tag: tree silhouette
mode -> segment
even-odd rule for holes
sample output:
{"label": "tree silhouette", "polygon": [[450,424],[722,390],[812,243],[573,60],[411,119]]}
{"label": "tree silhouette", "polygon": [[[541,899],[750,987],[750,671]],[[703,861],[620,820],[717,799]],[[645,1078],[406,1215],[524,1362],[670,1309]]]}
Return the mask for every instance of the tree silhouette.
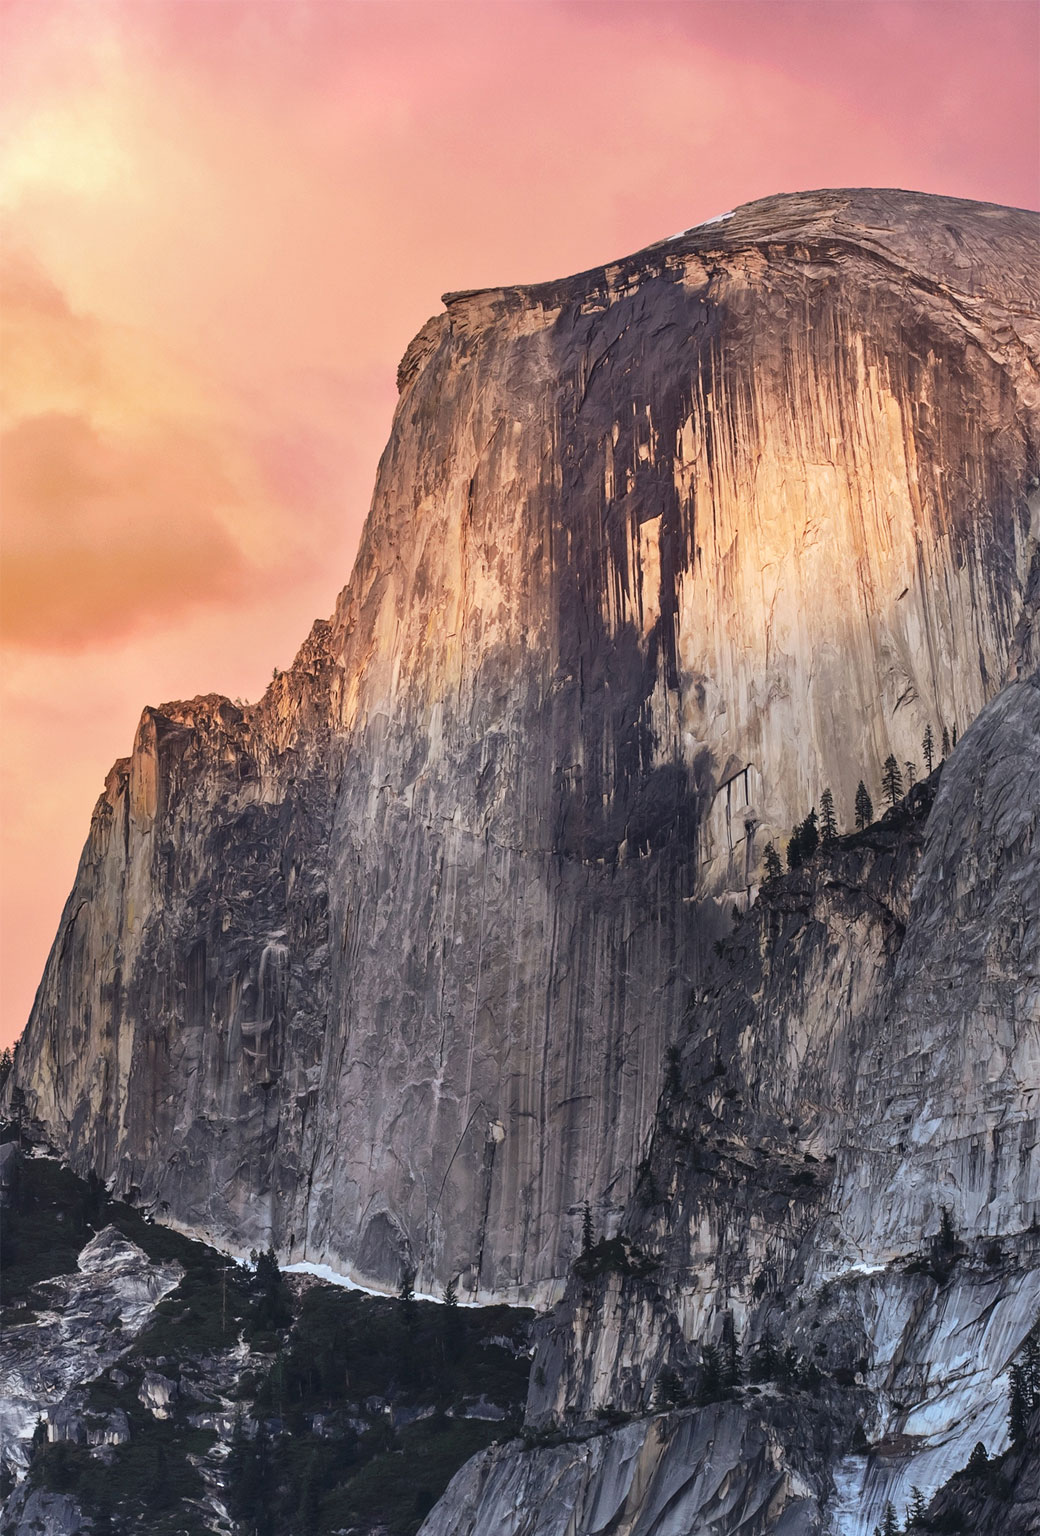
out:
{"label": "tree silhouette", "polygon": [[273,1245],[257,1256],[253,1284],[256,1300],[254,1311],[255,1326],[262,1332],[277,1331],[289,1326],[292,1321],[292,1305],[290,1293],[279,1268]]}
{"label": "tree silhouette", "polygon": [[1012,1442],[1016,1444],[1024,1442],[1028,1432],[1030,1418],[1040,1407],[1040,1320],[1038,1320],[1028,1334],[1019,1355],[1011,1366],[1009,1385],[1009,1431]]}
{"label": "tree silhouette", "polygon": [[900,1528],[893,1504],[889,1501],[886,1505],[882,1523],[880,1527],[876,1528],[880,1532],[880,1536],[900,1536]]}
{"label": "tree silhouette", "polygon": [[873,805],[869,794],[861,778],[857,787],[854,804],[856,829],[862,831],[873,822]]}
{"label": "tree silhouette", "polygon": [[587,1198],[583,1203],[582,1220],[582,1233],[581,1250],[583,1254],[588,1253],[594,1245],[594,1234],[592,1212]]}
{"label": "tree silhouette", "polygon": [[800,827],[803,856],[805,860],[811,859],[817,851],[819,844],[819,833],[816,809],[812,808]]}
{"label": "tree silhouette", "polygon": [[700,1404],[704,1405],[720,1401],[725,1394],[723,1382],[723,1366],[720,1351],[713,1343],[702,1347],[701,1374],[697,1397]]}
{"label": "tree silhouette", "polygon": [[943,726],[941,740],[941,749],[943,761],[950,755],[951,748],[949,732],[945,726]]}
{"label": "tree silhouette", "polygon": [[657,1407],[668,1409],[684,1406],[689,1400],[689,1396],[676,1369],[667,1366],[659,1376],[655,1384],[654,1400]]}
{"label": "tree silhouette", "polygon": [[743,1377],[743,1366],[736,1335],[732,1312],[728,1312],[724,1315],[721,1345],[721,1379],[723,1388],[728,1392],[741,1385]]}
{"label": "tree silhouette", "polygon": [[1017,1444],[1024,1442],[1027,1432],[1031,1406],[1030,1397],[1024,1364],[1017,1361],[1011,1365],[1009,1388],[1009,1432],[1012,1443]]}
{"label": "tree silhouette", "polygon": [[795,827],[787,848],[787,857],[789,868],[794,871],[814,856],[819,845],[819,835],[816,812],[813,808],[804,820]]}
{"label": "tree silhouette", "polygon": [[911,760],[907,760],[904,765],[906,776],[907,790],[912,790],[916,781],[916,764]]}
{"label": "tree silhouette", "polygon": [[819,829],[822,842],[825,846],[832,844],[838,836],[838,830],[832,793],[829,787],[824,789],[821,797]]}
{"label": "tree silhouette", "polygon": [[911,1501],[906,1510],[906,1526],[908,1532],[914,1529],[923,1529],[927,1511],[926,1501],[923,1493],[916,1485],[911,1488]]}
{"label": "tree silhouette", "polygon": [[989,1457],[984,1445],[981,1441],[975,1444],[965,1469],[968,1476],[972,1478],[978,1478],[986,1475],[989,1470]]}
{"label": "tree silhouette", "polygon": [[928,774],[932,773],[933,767],[935,744],[931,723],[927,723],[925,730],[922,745],[923,754]]}
{"label": "tree silhouette", "polygon": [[903,795],[902,777],[900,771],[899,766],[894,754],[890,754],[886,760],[883,768],[882,781],[883,790],[892,809]]}
{"label": "tree silhouette", "polygon": [[781,861],[774,844],[771,840],[766,846],[764,852],[764,860],[766,879],[770,880],[779,879],[783,872]]}

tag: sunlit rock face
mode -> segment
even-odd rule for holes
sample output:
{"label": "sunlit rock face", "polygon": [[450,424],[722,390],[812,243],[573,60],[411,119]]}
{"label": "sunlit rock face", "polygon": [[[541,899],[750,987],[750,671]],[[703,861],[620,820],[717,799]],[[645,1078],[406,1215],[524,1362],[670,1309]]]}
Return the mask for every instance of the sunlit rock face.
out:
{"label": "sunlit rock face", "polygon": [[110,775],[14,1071],[28,1108],[81,1168],[93,1164],[180,1224],[243,1249],[272,1240],[287,1258],[319,1260],[391,1288],[407,1261],[430,1288],[458,1273],[470,1293],[546,1300],[561,1289],[587,1195],[608,1223],[624,1207],[650,1130],[665,1051],[733,906],[755,892],[766,840],[783,836],[830,785],[845,827],[860,776],[880,801],[880,765],[889,752],[920,764],[923,729],[964,729],[1036,645],[1022,614],[1037,532],[1028,507],[1037,478],[1037,219],[1012,209],[870,190],[773,197],[608,267],[542,286],[453,295],[410,346],[400,369],[401,399],[354,573],[335,611],[257,705],[241,710],[216,697],[145,711],[132,756]]}

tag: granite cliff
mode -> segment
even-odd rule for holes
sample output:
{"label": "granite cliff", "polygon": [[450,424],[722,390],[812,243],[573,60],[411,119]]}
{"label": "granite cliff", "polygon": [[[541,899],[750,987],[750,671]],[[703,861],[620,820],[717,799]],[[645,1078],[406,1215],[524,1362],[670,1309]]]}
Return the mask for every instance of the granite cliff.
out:
{"label": "granite cliff", "polygon": [[[1037,551],[1038,304],[1034,215],[904,192],[839,191],[771,197],[606,267],[552,284],[449,295],[402,360],[399,404],[353,576],[335,610],[253,707],[210,696],[145,711],[132,751],[108,777],[7,1093],[65,1155],[171,1222],[228,1248],[266,1247],[392,1288],[406,1264],[430,1290],[458,1274],[470,1296],[549,1303],[564,1291],[587,1197],[605,1234],[628,1222],[648,1155],[672,1205],[639,1221],[673,1266],[695,1266],[701,1287],[660,1313],[622,1397],[636,1401],[666,1336],[695,1336],[727,1307],[750,1321],[747,1286],[824,1281],[852,1263],[888,1266],[930,1231],[945,1200],[965,1240],[1027,1230],[1025,1099],[1036,1029],[1002,940],[1035,931],[1035,885],[1018,889],[1007,932],[980,923],[973,965],[947,906],[961,828],[952,820],[916,853],[856,849],[836,887],[803,893],[825,947],[783,962],[746,937],[749,992],[698,1029],[683,1047],[684,1083],[719,1069],[736,1095],[722,1111],[695,1089],[684,1135],[762,1139],[733,1159],[721,1145],[714,1192],[683,1195],[662,1162],[673,1155],[655,1118],[668,1045],[683,1036],[690,993],[714,985],[714,947],[759,890],[763,853],[831,787],[845,828],[861,776],[878,798],[882,760],[920,760],[923,730],[963,732],[992,700],[1033,698],[1029,573]],[[809,1154],[823,1171],[789,1204],[786,1180]],[[880,888],[845,924],[842,890]],[[985,842],[966,855],[1000,885]],[[558,1343],[563,1381],[588,1371]],[[761,1119],[729,1124],[750,1094]],[[602,1387],[582,1378],[578,1398],[590,1408]]]}
{"label": "granite cliff", "polygon": [[[821,852],[808,868],[767,883],[694,999],[664,1085],[653,1134],[621,1231],[579,1258],[565,1298],[542,1327],[526,1418],[536,1443],[489,1452],[459,1474],[423,1536],[533,1536],[570,1530],[644,1536],[693,1531],[870,1536],[890,1502],[901,1518],[915,1487],[928,1499],[966,1466],[977,1443],[991,1456],[1008,1450],[1008,1376],[1040,1314],[1040,678],[1009,684],[981,714],[943,769],[878,824]],[[955,1484],[944,1509],[959,1522],[918,1528],[1025,1536],[1040,1528],[1034,1471],[1016,1474],[969,1524],[972,1485]],[[729,1382],[720,1367],[730,1351],[739,1364]]]}

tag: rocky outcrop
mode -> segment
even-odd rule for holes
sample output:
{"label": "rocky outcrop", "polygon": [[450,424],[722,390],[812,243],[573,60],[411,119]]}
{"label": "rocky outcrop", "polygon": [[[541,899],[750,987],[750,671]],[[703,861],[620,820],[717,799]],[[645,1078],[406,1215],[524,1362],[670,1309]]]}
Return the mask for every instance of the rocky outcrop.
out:
{"label": "rocky outcrop", "polygon": [[[474,1530],[502,1536],[558,1536],[562,1531],[609,1533],[613,1536],[669,1536],[683,1531],[738,1531],[745,1536],[815,1536],[823,1530],[819,1500],[811,1478],[797,1468],[809,1458],[794,1454],[794,1466],[777,1431],[764,1415],[751,1415],[732,1403],[700,1411],[664,1415],[616,1428],[588,1440],[521,1452],[498,1446],[471,1461],[456,1475],[443,1499],[422,1527],[422,1536],[469,1536]],[[790,1442],[792,1423],[784,1425],[784,1438]]]}
{"label": "rocky outcrop", "polygon": [[[754,896],[766,839],[785,833],[829,784],[846,825],[860,775],[876,790],[885,755],[919,759],[923,728],[965,727],[1030,651],[1022,621],[1037,530],[1028,510],[1037,470],[1035,218],[1012,209],[870,190],[773,197],[618,263],[554,284],[449,295],[402,361],[401,398],[354,574],[335,611],[255,707],[210,697],[145,712],[132,754],[108,779],[9,1087],[61,1149],[184,1227],[242,1249],[268,1245],[392,1288],[406,1262],[430,1290],[457,1273],[471,1296],[550,1299],[561,1291],[587,1194],[607,1224],[624,1210],[653,1119],[664,1055],[736,903]],[[798,1104],[799,1124],[773,1158],[833,1155],[851,1207],[813,1259],[821,1274],[864,1252],[884,1263],[934,1208],[937,1145],[927,1106],[962,1058],[927,1036],[933,1001],[979,999],[972,1042],[1003,1007],[1001,974],[982,975],[948,939],[956,987],[906,976],[892,1002],[923,1083],[906,1110],[902,1058],[889,1043],[882,1084],[860,1039],[832,1063],[797,1031],[759,1073],[768,1121]],[[958,1216],[978,1224],[985,1178],[1001,1178],[1024,1143],[995,1107],[1020,1062],[996,1030],[987,1113],[953,1114]],[[805,1183],[779,1238],[765,1208],[727,1217],[727,1232],[748,1231],[748,1266],[785,1265],[819,1202]],[[855,1011],[888,952],[883,912],[856,918],[876,961],[856,963],[841,1009]],[[891,1212],[852,1186],[899,1176]],[[870,1158],[848,1161],[840,1124],[862,1125]],[[1013,1178],[999,1211],[1005,1227],[1026,1198]],[[887,1132],[889,1114],[908,1115],[900,1151]],[[731,1042],[740,1059],[754,1054],[751,1033]]]}
{"label": "rocky outcrop", "polygon": [[[459,1474],[425,1536],[467,1536],[510,1527],[512,1490],[526,1478],[539,1521],[516,1530],[595,1532],[594,1502],[623,1461],[600,1432],[604,1419],[635,1415],[628,1438],[670,1444],[673,1415],[650,1417],[665,1387],[673,1400],[711,1396],[704,1348],[739,1348],[755,1386],[728,1385],[729,1413],[761,1430],[764,1411],[779,1428],[777,1453],[739,1485],[747,1508],[765,1506],[794,1466],[805,1501],[789,1529],[869,1536],[890,1501],[901,1516],[915,1485],[929,1497],[965,1465],[980,1440],[992,1456],[1008,1447],[1008,1370],[1040,1312],[1040,678],[1012,683],[985,709],[940,772],[879,824],[822,852],[807,868],[767,884],[695,999],[680,1048],[669,1063],[653,1138],[619,1236],[596,1244],[578,1263],[566,1297],[542,1332],[527,1409],[530,1430],[581,1442],[552,1457],[517,1446]],[[1001,1495],[1011,1531],[1034,1528],[1029,1458],[1017,1458]],[[677,1530],[717,1517],[701,1493],[685,1495]],[[618,1530],[653,1531],[653,1501],[639,1494]],[[691,1410],[691,1432],[711,1437],[718,1407]],[[745,1529],[730,1510],[715,1528]]]}
{"label": "rocky outcrop", "polygon": [[79,1389],[113,1365],[152,1316],[158,1302],[176,1288],[184,1271],[178,1263],[153,1264],[141,1249],[109,1225],[88,1242],[79,1255],[77,1273],[48,1279],[40,1289],[49,1306],[26,1321],[5,1324],[0,1352],[0,1429],[3,1448],[0,1467],[20,1477],[28,1466],[33,1435],[39,1420],[44,1419],[48,1441],[67,1440],[86,1443],[119,1443],[120,1423],[105,1424],[92,1442],[89,1423],[75,1400]]}

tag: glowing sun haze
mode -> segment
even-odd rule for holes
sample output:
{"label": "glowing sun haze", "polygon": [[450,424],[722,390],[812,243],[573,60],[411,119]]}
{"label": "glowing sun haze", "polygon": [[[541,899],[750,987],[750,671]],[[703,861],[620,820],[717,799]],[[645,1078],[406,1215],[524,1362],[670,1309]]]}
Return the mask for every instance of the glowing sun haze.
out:
{"label": "glowing sun haze", "polygon": [[821,186],[899,186],[1032,207],[1038,200],[1038,17],[1033,0],[725,1],[718,3],[306,3],[302,0],[12,0],[1,5],[4,89],[0,106],[0,196],[4,225],[2,292],[4,759],[3,1040],[21,1031],[106,768],[129,750],[141,706],[212,691],[254,698],[345,584],[393,411],[396,362],[445,289],[556,277],[616,257],[760,195]]}

